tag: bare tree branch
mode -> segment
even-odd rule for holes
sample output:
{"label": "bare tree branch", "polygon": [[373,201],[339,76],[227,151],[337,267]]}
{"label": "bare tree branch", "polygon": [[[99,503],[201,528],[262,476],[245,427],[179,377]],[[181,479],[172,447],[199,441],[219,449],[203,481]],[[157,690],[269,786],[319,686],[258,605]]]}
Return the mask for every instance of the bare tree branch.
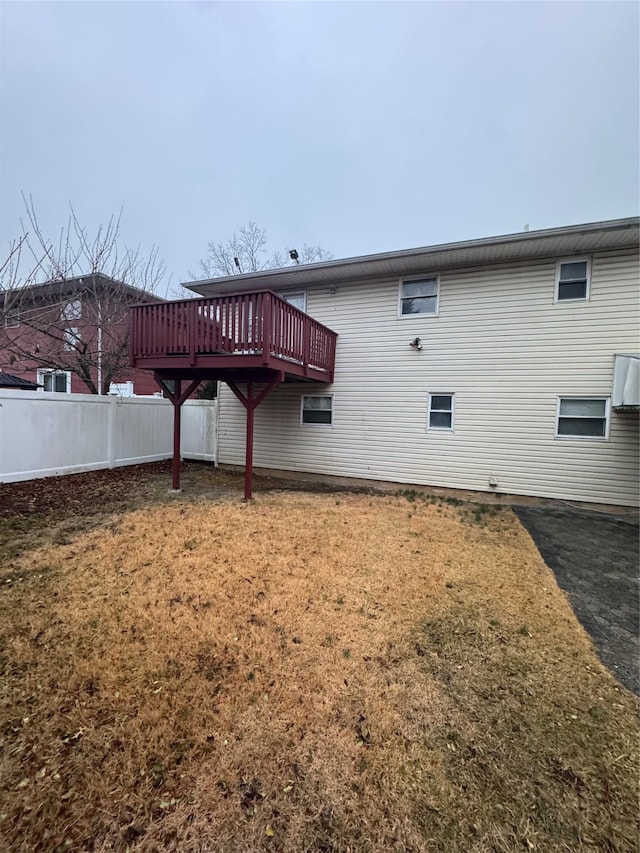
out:
{"label": "bare tree branch", "polygon": [[[255,222],[251,221],[225,241],[217,243],[212,242],[208,243],[206,257],[198,262],[197,272],[188,272],[192,278],[212,278],[285,267],[295,263],[290,257],[288,247],[285,251],[276,250],[269,253],[266,229],[260,228]],[[298,262],[304,264],[313,263],[332,259],[332,254],[318,246],[304,244],[303,248],[298,251]]]}
{"label": "bare tree branch", "polygon": [[21,222],[23,234],[10,245],[6,258],[0,265],[0,369],[35,369],[70,371],[81,379],[91,393],[106,393],[112,380],[128,368],[128,309],[134,303],[154,298],[153,294],[167,273],[155,246],[144,256],[139,245],[134,251],[120,246],[120,224],[122,213],[112,217],[91,236],[81,224],[72,206],[67,222],[55,242],[44,234],[39,224],[32,198],[23,196],[27,224]]}

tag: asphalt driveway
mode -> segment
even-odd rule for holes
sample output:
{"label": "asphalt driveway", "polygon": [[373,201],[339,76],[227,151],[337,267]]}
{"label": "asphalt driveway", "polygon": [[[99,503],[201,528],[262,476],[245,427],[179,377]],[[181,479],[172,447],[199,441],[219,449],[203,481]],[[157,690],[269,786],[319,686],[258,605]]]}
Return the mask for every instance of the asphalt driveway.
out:
{"label": "asphalt driveway", "polygon": [[547,565],[553,570],[559,585],[567,594],[578,619],[591,636],[600,659],[624,686],[640,695],[640,618],[638,566],[639,562],[639,524],[636,518],[562,507],[534,506],[513,506],[514,511],[529,532]]}

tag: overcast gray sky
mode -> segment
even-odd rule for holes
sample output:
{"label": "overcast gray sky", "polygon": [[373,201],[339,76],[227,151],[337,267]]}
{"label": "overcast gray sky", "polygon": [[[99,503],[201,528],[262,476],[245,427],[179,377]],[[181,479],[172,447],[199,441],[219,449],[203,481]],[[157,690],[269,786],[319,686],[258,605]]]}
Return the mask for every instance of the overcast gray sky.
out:
{"label": "overcast gray sky", "polygon": [[89,231],[123,207],[123,234],[128,244],[158,245],[176,282],[185,279],[205,253],[207,241],[223,239],[251,218],[267,229],[274,248],[315,242],[341,257],[517,231],[638,214],[639,197],[639,6],[634,2],[405,2],[234,2],[1,2],[0,229],[3,245],[19,231],[23,192],[32,194],[44,229],[55,232],[66,220],[69,201]]}

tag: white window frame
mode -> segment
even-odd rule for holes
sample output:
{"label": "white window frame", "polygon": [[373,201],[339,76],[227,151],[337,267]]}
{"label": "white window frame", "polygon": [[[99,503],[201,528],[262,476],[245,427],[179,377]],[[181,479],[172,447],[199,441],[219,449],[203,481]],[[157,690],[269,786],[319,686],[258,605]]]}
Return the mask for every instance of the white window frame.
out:
{"label": "white window frame", "polygon": [[[302,298],[304,308],[299,309],[306,313],[307,307],[307,290],[301,290],[299,291],[290,291],[284,292],[280,294],[281,298],[291,304],[290,300],[296,298]],[[296,304],[294,307],[298,307]]]}
{"label": "white window frame", "polygon": [[[440,298],[440,274],[425,274],[399,278],[397,315],[400,320],[414,319],[413,320],[430,318],[439,316]],[[411,298],[409,297],[403,297],[403,285],[407,283],[423,281],[430,281],[433,280],[436,284],[436,295],[435,293],[436,305],[434,313],[418,313],[402,314],[403,298]]]}
{"label": "white window frame", "polygon": [[[455,392],[445,391],[428,392],[427,409],[427,432],[455,433]],[[445,410],[440,409],[432,410],[432,398],[439,396],[451,396],[451,427],[443,427],[431,426],[430,420],[432,411],[440,412]]]}
{"label": "white window frame", "polygon": [[[319,428],[333,428],[334,403],[334,394],[302,394],[300,401],[300,425],[304,427]],[[330,423],[317,423],[305,422],[303,418],[304,414],[304,403],[305,399],[315,397],[329,398],[331,401],[331,419]]]}
{"label": "white window frame", "polygon": [[[556,263],[555,289],[554,296],[554,303],[559,304],[563,304],[584,303],[590,300],[592,262],[591,257],[585,256],[578,257],[567,257],[558,259]],[[583,297],[577,297],[569,299],[559,299],[560,276],[562,265],[570,263],[586,263],[586,295]]]}
{"label": "white window frame", "polygon": [[20,326],[20,308],[11,308],[6,311],[5,316],[4,322],[5,328],[16,328]]}
{"label": "white window frame", "polygon": [[72,352],[76,350],[81,339],[78,327],[69,327],[64,329],[63,337],[64,339],[64,350],[68,352]]}
{"label": "white window frame", "polygon": [[[573,395],[562,395],[557,397],[555,429],[555,438],[562,441],[598,441],[600,442],[609,440],[610,418],[611,408],[610,401],[610,397],[603,395],[592,396],[572,394]],[[605,401],[605,432],[604,436],[589,436],[563,435],[559,434],[560,408],[562,400],[571,400],[574,399],[600,401]]]}
{"label": "white window frame", "polygon": [[[71,393],[71,371],[67,371],[51,369],[38,369],[37,374],[37,378],[38,390],[47,393]],[[66,392],[47,392],[44,387],[44,376],[53,374],[54,375],[66,375]]]}
{"label": "white window frame", "polygon": [[60,319],[67,321],[72,321],[82,319],[82,301],[79,297],[75,299],[71,300],[65,304],[61,312]]}

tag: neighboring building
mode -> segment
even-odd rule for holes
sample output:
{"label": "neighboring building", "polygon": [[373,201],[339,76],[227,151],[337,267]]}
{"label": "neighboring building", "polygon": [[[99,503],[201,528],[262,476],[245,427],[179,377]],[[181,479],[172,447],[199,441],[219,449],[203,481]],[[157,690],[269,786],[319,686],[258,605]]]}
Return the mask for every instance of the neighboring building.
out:
{"label": "neighboring building", "polygon": [[0,390],[38,390],[38,384],[20,377],[6,373],[0,372]]}
{"label": "neighboring building", "polygon": [[[627,505],[638,504],[638,417],[639,219],[633,218],[538,231],[188,283],[187,287],[206,297],[271,289],[338,333],[334,383],[322,386],[284,382],[255,410],[254,461],[258,467],[428,485]],[[226,386],[221,386],[218,457],[221,463],[243,465],[245,411]],[[614,361],[617,354],[627,390],[613,389]]]}
{"label": "neighboring building", "polygon": [[91,393],[89,385],[73,370],[74,363],[83,356],[77,352],[78,344],[87,344],[89,352],[84,369],[89,379],[97,388],[101,379],[108,386],[129,389],[127,394],[148,395],[158,392],[158,387],[149,372],[135,370],[128,366],[127,342],[129,326],[129,307],[135,303],[164,301],[143,290],[125,284],[102,274],[95,274],[46,283],[0,293],[0,369],[36,384],[42,391]]}

